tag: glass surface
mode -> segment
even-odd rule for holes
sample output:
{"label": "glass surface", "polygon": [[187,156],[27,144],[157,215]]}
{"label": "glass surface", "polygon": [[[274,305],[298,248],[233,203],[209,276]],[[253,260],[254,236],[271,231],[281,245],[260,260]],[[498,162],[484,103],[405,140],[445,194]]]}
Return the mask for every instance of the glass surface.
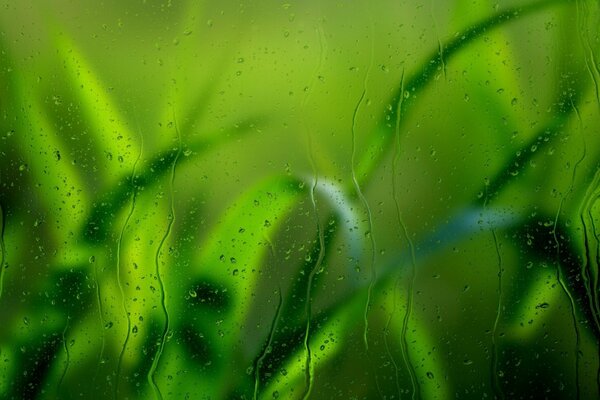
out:
{"label": "glass surface", "polygon": [[419,1],[52,1],[0,1],[0,398],[5,399],[542,399],[590,399],[599,397],[600,280],[600,3],[591,0]]}

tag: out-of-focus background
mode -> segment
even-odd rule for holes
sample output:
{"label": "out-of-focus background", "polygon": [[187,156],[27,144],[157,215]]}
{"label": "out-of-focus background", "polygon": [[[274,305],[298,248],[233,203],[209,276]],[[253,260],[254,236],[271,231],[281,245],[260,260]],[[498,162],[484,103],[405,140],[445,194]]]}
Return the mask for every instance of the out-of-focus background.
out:
{"label": "out-of-focus background", "polygon": [[0,398],[229,399],[368,399],[597,398],[599,383],[600,145],[600,9],[595,1],[294,1],[60,1],[0,1]]}

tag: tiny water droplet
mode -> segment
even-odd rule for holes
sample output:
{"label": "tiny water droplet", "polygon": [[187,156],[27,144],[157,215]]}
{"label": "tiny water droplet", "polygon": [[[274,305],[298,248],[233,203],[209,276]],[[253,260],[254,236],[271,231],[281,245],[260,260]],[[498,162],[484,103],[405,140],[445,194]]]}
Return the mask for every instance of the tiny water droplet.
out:
{"label": "tiny water droplet", "polygon": [[432,372],[428,371],[426,374],[427,378],[432,379],[434,379],[434,374]]}

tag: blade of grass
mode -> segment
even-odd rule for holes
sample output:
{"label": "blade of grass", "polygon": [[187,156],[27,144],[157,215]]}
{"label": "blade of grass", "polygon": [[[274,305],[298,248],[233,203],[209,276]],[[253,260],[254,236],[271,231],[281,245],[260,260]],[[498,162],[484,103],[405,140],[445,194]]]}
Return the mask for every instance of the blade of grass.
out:
{"label": "blade of grass", "polygon": [[[404,96],[402,111],[403,113],[402,122],[406,122],[406,116],[413,108],[419,95],[434,79],[438,70],[461,51],[485,33],[530,14],[540,11],[553,5],[563,3],[568,4],[569,0],[543,0],[530,3],[524,6],[513,7],[496,13],[454,35],[454,38],[442,43],[443,53],[436,48],[414,73],[408,76],[404,81],[404,85],[400,85],[388,102],[388,104],[397,104],[399,97]],[[393,107],[383,118],[383,128],[373,136],[362,157],[357,163],[356,172],[360,184],[364,184],[369,179],[385,152],[381,150],[391,148],[390,143],[393,138],[394,128],[386,121],[395,121],[398,110]]]}

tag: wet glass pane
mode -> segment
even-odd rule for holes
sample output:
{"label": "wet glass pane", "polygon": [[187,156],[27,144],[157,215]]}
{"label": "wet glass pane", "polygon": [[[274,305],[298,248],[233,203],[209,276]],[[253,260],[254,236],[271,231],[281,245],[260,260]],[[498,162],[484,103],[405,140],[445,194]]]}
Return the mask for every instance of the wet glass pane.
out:
{"label": "wet glass pane", "polygon": [[0,1],[0,398],[5,399],[522,399],[590,399],[599,397],[600,281],[600,4],[593,0],[429,1],[80,1]]}

